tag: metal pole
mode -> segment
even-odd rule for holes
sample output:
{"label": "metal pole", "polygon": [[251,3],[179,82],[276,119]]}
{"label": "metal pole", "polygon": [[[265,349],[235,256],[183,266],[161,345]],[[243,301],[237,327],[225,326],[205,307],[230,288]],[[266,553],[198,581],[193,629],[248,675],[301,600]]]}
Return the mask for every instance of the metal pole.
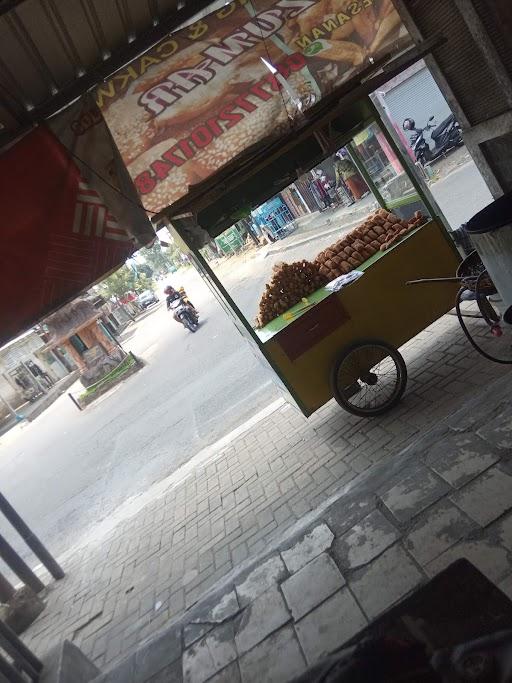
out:
{"label": "metal pole", "polygon": [[79,403],[69,391],[68,394],[68,395],[77,408],[81,411],[83,410],[80,404]]}
{"label": "metal pole", "polygon": [[368,187],[382,208],[387,209],[386,203],[382,195],[368,172],[357,151],[353,142],[349,142],[345,147],[348,151],[350,157],[356,168],[366,183]]}
{"label": "metal pole", "polygon": [[10,683],[26,683],[26,678],[21,674],[0,654],[0,674],[4,676],[6,680]]}
{"label": "metal pole", "polygon": [[391,131],[386,125],[373,101],[368,98],[368,103],[374,113],[378,125],[387,142],[397,157],[408,177],[416,192],[425,205],[431,216],[440,218],[443,226],[446,230],[446,220],[430,191],[424,182],[418,178],[415,167],[406,151],[403,151],[395,140]]}
{"label": "metal pole", "polygon": [[63,570],[46,548],[9,503],[4,496],[0,492],[0,510],[20,535],[25,542],[55,579],[62,579],[65,575]]}
{"label": "metal pole", "polygon": [[6,579],[4,575],[0,573],[0,601],[5,604],[9,602],[15,593],[15,589],[10,582]]}
{"label": "metal pole", "polygon": [[2,642],[2,647],[31,675],[36,678],[38,673],[42,671],[43,665],[41,661],[31,652],[10,627],[0,621],[0,642]]}
{"label": "metal pole", "polygon": [[40,580],[10,545],[2,535],[0,535],[0,556],[10,568],[25,584],[29,586],[37,593],[41,592],[44,588],[44,584]]}

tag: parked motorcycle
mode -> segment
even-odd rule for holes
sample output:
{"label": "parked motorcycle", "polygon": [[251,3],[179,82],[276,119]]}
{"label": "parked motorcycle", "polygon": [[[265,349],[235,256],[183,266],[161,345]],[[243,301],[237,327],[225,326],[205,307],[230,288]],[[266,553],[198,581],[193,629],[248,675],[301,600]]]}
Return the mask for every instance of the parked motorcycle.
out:
{"label": "parked motorcycle", "polygon": [[[451,114],[438,125],[435,121],[435,117],[431,115],[425,128],[417,128],[414,119],[406,118],[403,122],[403,129],[411,133],[411,145],[417,161],[423,166],[444,155],[455,148],[463,144],[463,136],[459,125],[453,113]],[[433,150],[425,138],[424,132],[432,130],[430,136],[434,145]]]}
{"label": "parked motorcycle", "polygon": [[189,330],[194,333],[197,331],[199,324],[198,315],[194,308],[187,303],[182,296],[170,302],[169,307],[173,314],[176,320],[178,320]]}

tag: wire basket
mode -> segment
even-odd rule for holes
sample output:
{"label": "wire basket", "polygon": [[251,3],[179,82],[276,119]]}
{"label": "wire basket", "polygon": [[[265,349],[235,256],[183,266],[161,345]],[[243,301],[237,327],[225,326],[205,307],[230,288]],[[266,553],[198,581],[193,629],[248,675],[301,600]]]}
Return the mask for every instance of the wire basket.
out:
{"label": "wire basket", "polygon": [[495,286],[490,277],[476,249],[468,255],[459,265],[457,269],[456,276],[461,278],[461,284],[467,289],[482,295],[489,296],[497,293]]}

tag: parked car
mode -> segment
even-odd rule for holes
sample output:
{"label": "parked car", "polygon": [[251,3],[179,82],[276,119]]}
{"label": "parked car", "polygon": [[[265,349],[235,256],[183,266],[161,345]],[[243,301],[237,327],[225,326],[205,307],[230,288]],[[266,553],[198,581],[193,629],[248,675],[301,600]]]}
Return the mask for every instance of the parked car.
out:
{"label": "parked car", "polygon": [[145,309],[152,305],[159,303],[159,299],[155,293],[150,290],[145,290],[140,294],[138,295],[137,300],[138,305],[143,309]]}

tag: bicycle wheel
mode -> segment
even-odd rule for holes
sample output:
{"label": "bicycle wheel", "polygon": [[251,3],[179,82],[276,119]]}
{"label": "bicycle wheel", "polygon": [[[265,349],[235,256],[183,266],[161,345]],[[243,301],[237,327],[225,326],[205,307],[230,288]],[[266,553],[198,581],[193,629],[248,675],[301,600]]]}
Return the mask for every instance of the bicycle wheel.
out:
{"label": "bicycle wheel", "polygon": [[[499,325],[500,317],[487,296],[476,289],[476,302],[481,316],[467,315],[462,311],[463,295],[467,288],[461,287],[456,297],[455,308],[459,323],[468,341],[477,352],[489,361],[505,365],[512,364],[512,340],[510,332],[506,328],[502,329]],[[499,328],[499,333],[492,333],[495,325]],[[474,318],[466,325],[465,318]]]}
{"label": "bicycle wheel", "polygon": [[492,295],[496,295],[497,291],[492,283],[486,270],[483,270],[478,277],[475,284],[475,291],[477,303],[481,314],[484,319],[490,327],[495,324],[499,323],[500,319],[500,315],[493,307],[488,297]]}
{"label": "bicycle wheel", "polygon": [[361,417],[371,417],[383,414],[396,405],[402,397],[407,383],[407,371],[404,359],[396,348],[386,342],[379,340],[361,340],[343,351],[335,362],[331,374],[331,386],[334,397],[340,406],[348,412]]}

